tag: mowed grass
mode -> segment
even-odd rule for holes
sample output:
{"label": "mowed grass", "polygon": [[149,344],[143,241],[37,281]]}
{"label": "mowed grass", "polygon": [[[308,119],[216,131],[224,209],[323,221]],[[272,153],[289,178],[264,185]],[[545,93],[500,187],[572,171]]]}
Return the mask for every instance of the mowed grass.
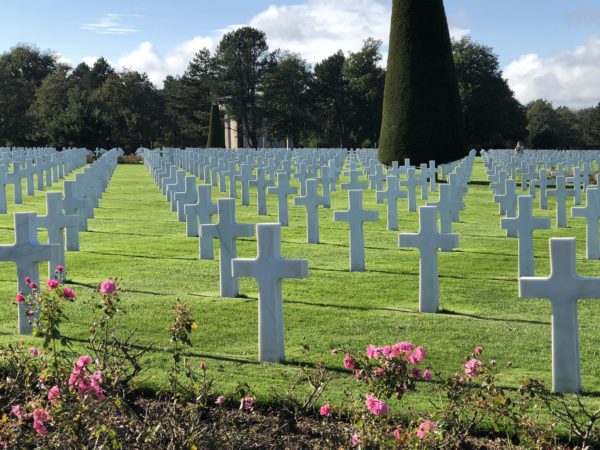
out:
{"label": "mowed grass", "polygon": [[[219,298],[218,244],[215,240],[215,261],[198,260],[198,238],[185,237],[185,224],[178,221],[144,165],[119,165],[86,232],[80,234],[81,251],[67,253],[67,270],[78,298],[67,307],[69,321],[62,329],[82,354],[94,316],[93,288],[108,277],[119,277],[123,289],[122,306],[127,314],[120,319],[123,332],[136,329],[138,342],[155,346],[146,356],[144,371],[137,381],[142,387],[164,388],[171,357],[167,328],[172,320],[171,307],[178,298],[189,304],[200,327],[191,334],[194,346],[184,351],[193,362],[206,361],[217,392],[230,395],[238,383],[248,383],[261,401],[273,400],[273,389],[287,387],[298,374],[298,365],[323,358],[334,379],[325,399],[341,403],[346,387],[355,385],[354,378],[341,369],[341,356],[330,356],[330,349],[342,346],[360,351],[369,344],[380,345],[408,340],[427,348],[426,364],[442,378],[458,371],[465,357],[477,344],[485,347],[484,357],[498,360],[498,380],[504,386],[517,387],[529,377],[551,382],[551,312],[549,300],[519,300],[517,278],[517,239],[508,239],[500,228],[499,212],[488,185],[471,184],[460,223],[453,225],[460,238],[460,247],[454,253],[439,253],[441,315],[418,314],[419,255],[416,249],[398,249],[398,232],[386,230],[386,205],[376,205],[374,190],[364,192],[365,208],[379,211],[380,221],[365,224],[366,273],[349,273],[348,224],[333,221],[333,211],[347,209],[347,192],[339,189],[332,193],[332,209],[319,209],[321,244],[306,244],[305,209],[290,202],[290,226],[282,228],[282,246],[284,257],[309,259],[309,279],[284,281],[283,286],[287,362],[283,364],[261,364],[257,362],[257,283],[251,279],[240,279],[240,291],[246,298]],[[581,353],[584,390],[591,398],[600,394],[599,301],[579,301]],[[585,220],[568,218],[568,228],[535,231],[535,274],[546,277],[549,272],[548,237],[576,236],[578,240],[578,273],[587,276],[600,276],[600,261],[585,261]],[[15,265],[2,262],[0,272],[0,342],[26,341],[26,345],[40,345],[41,339],[16,335]],[[0,216],[1,244],[14,243],[12,211],[45,211],[44,193],[36,193],[36,197],[25,197],[25,205],[9,206],[9,214]],[[276,196],[268,196],[268,216],[257,216],[256,191],[251,189],[251,206],[241,206],[238,191],[237,218],[240,223],[277,222]],[[406,200],[399,200],[400,233],[418,231],[418,213],[408,213]],[[419,409],[427,409],[430,396],[439,396],[433,383],[402,401]],[[238,239],[238,257],[256,257],[256,242],[254,238]],[[555,217],[554,199],[549,198],[549,211],[539,211],[539,199],[534,200],[537,215]],[[484,168],[479,158],[475,165],[473,181],[486,181]],[[228,195],[213,187],[213,200]],[[45,232],[39,231],[40,242],[46,241]],[[435,201],[438,193],[430,194],[430,201]],[[61,182],[53,190],[63,188]]]}

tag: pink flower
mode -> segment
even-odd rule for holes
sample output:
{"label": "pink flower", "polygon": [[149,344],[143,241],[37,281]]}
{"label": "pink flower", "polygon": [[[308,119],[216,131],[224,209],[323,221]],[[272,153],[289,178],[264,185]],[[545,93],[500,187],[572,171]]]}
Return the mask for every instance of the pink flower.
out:
{"label": "pink flower", "polygon": [[356,446],[360,444],[360,440],[357,433],[353,433],[352,435],[351,442],[353,446]]}
{"label": "pink flower", "polygon": [[99,369],[91,375],[86,366],[92,362],[92,358],[86,355],[80,357],[75,364],[69,378],[68,385],[77,390],[78,394],[82,397],[89,394],[96,398],[99,402],[105,398],[104,391],[100,384],[102,380],[102,373]]}
{"label": "pink flower", "polygon": [[38,408],[33,411],[33,421],[34,419],[33,427],[39,435],[46,435],[47,430],[44,423],[50,420],[50,416],[47,410]]}
{"label": "pink flower", "polygon": [[37,287],[35,283],[31,282],[29,284],[30,289],[35,290]]}
{"label": "pink flower", "polygon": [[332,356],[336,356],[337,354],[337,349],[333,348],[334,349],[331,349],[330,353]]}
{"label": "pink flower", "polygon": [[70,288],[66,287],[63,289],[63,293],[62,296],[67,299],[72,299],[76,297],[76,295],[74,291]]}
{"label": "pink flower", "polygon": [[331,414],[331,408],[329,403],[325,404],[320,408],[320,415],[323,416],[330,416]]}
{"label": "pink flower", "polygon": [[100,292],[104,294],[109,294],[113,293],[116,289],[116,283],[112,280],[108,279],[110,280],[103,281],[100,285]]}
{"label": "pink flower", "polygon": [[393,349],[398,352],[406,354],[411,354],[413,350],[414,347],[412,343],[408,342],[399,342],[393,346]]}
{"label": "pink flower", "polygon": [[215,400],[215,404],[220,405],[224,403],[226,399],[226,397],[221,395]]}
{"label": "pink flower", "polygon": [[61,284],[55,279],[51,279],[46,282],[46,285],[49,290],[53,290],[59,286]]}
{"label": "pink flower", "polygon": [[15,301],[18,303],[24,302],[25,298],[22,293],[23,292],[19,292],[16,296]]}
{"label": "pink flower", "polygon": [[20,405],[16,405],[11,408],[12,415],[13,413],[18,419],[22,419],[23,417],[23,413],[22,413]]}
{"label": "pink flower", "polygon": [[204,361],[201,361],[199,364],[199,368],[204,371],[205,369],[206,371],[207,367]]}
{"label": "pink flower", "polygon": [[476,354],[481,354],[483,352],[483,348],[481,346],[477,346],[474,350],[473,353]]}
{"label": "pink flower", "polygon": [[387,345],[383,347],[382,346],[381,353],[386,359],[389,359],[393,357],[393,349],[391,346]]}
{"label": "pink flower", "polygon": [[419,439],[423,439],[430,431],[433,431],[437,429],[437,425],[434,422],[427,420],[423,422],[419,425],[419,426],[416,434]]}
{"label": "pink flower", "polygon": [[241,399],[239,410],[243,410],[243,409],[252,411],[254,406],[255,400],[253,397],[245,397]]}
{"label": "pink flower", "polygon": [[33,347],[30,347],[28,351],[31,356],[35,357],[39,356],[40,352],[37,348]]}
{"label": "pink flower", "polygon": [[61,389],[57,386],[53,386],[49,391],[47,396],[49,401],[53,404],[55,404],[60,399]]}
{"label": "pink flower", "polygon": [[481,371],[479,370],[482,365],[481,361],[477,359],[471,359],[464,365],[464,369],[466,374],[468,378],[473,378],[477,377],[481,375]]}
{"label": "pink flower", "polygon": [[423,377],[426,381],[430,382],[432,379],[432,375],[429,369],[426,369],[423,373]]}
{"label": "pink flower", "polygon": [[374,394],[372,393],[368,395],[365,403],[370,413],[376,416],[382,416],[387,413],[389,409],[387,404],[380,400],[376,398]]}
{"label": "pink flower", "polygon": [[380,355],[380,351],[379,348],[373,345],[369,345],[366,349],[366,354],[369,359],[378,359]]}
{"label": "pink flower", "polygon": [[379,377],[383,375],[385,371],[386,370],[382,367],[378,367],[373,371],[373,375],[376,377]]}
{"label": "pink flower", "polygon": [[394,438],[399,441],[403,441],[404,439],[404,434],[403,430],[399,427],[398,427],[394,430],[393,434]]}
{"label": "pink flower", "polygon": [[350,370],[354,369],[355,365],[355,362],[353,358],[350,354],[347,354],[344,359],[343,362],[345,368],[349,370]]}
{"label": "pink flower", "polygon": [[421,378],[422,377],[422,373],[421,370],[415,367],[412,370],[412,377],[417,380]]}
{"label": "pink flower", "polygon": [[421,361],[426,357],[426,353],[425,349],[421,346],[419,346],[415,349],[414,358],[415,362],[417,362],[417,363]]}
{"label": "pink flower", "polygon": [[29,276],[28,276],[26,277],[25,277],[24,281],[29,285],[31,282],[31,280]]}
{"label": "pink flower", "polygon": [[64,267],[61,265],[57,265],[56,268],[56,272],[62,273],[64,271]]}

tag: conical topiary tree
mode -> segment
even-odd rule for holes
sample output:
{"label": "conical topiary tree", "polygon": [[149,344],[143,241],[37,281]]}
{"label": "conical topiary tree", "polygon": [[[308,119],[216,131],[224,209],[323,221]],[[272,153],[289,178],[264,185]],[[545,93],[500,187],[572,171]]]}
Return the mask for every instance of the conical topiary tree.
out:
{"label": "conical topiary tree", "polygon": [[220,113],[218,105],[214,104],[211,107],[208,137],[206,147],[209,148],[225,148],[225,143],[224,128],[220,117]]}
{"label": "conical topiary tree", "polygon": [[438,163],[450,162],[466,155],[466,145],[462,112],[453,60],[449,30],[442,0],[393,0],[388,60],[384,94],[383,113],[379,147],[379,158],[382,163],[389,164],[395,160],[400,161],[404,158],[410,158],[413,165],[434,159]]}

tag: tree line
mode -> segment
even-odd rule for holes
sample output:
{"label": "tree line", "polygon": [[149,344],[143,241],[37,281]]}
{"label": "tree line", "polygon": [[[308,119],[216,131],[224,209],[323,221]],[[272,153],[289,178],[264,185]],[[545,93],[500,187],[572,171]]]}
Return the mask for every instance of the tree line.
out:
{"label": "tree line", "polygon": [[[262,145],[261,137],[295,147],[377,147],[381,123],[385,69],[381,67],[381,42],[368,37],[359,51],[345,54],[341,50],[312,66],[299,56],[284,50],[269,50],[265,33],[250,27],[242,27],[224,35],[214,52],[204,49],[197,52],[182,75],[166,77],[161,90],[153,85],[146,74],[131,70],[117,71],[102,57],[90,66],[83,62],[74,67],[59,62],[55,54],[22,43],[0,55],[0,146],[110,147],[119,146],[131,151],[141,146],[203,147],[207,142],[212,105],[217,105],[228,115],[235,117],[250,148]],[[519,139],[532,148],[600,148],[600,105],[575,111],[562,106],[556,108],[543,98],[521,106],[503,77],[498,60],[492,49],[466,38],[453,42],[453,53],[464,116],[467,141],[470,148],[511,148]]]}

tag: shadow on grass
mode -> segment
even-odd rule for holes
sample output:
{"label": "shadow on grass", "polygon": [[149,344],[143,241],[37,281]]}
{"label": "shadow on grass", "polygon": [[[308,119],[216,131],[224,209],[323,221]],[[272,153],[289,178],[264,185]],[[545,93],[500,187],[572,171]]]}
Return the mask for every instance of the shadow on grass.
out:
{"label": "shadow on grass", "polygon": [[152,256],[144,255],[137,255],[121,253],[115,253],[92,251],[85,251],[85,253],[116,257],[126,257],[143,259],[162,260],[169,260],[192,261],[197,261],[200,259],[193,257],[189,258],[177,257],[161,257],[156,255]]}
{"label": "shadow on grass", "polygon": [[144,237],[159,238],[164,239],[164,236],[153,234],[129,233],[131,232],[111,232],[95,230],[88,230],[88,232],[93,233],[107,234],[114,235],[127,235],[131,236]]}
{"label": "shadow on grass", "polygon": [[525,323],[527,324],[544,325],[548,326],[552,324],[549,322],[532,320],[520,319],[496,318],[492,317],[488,317],[474,314],[470,314],[444,309],[443,309],[438,313],[443,315],[452,316],[466,317],[480,320],[500,322]]}

